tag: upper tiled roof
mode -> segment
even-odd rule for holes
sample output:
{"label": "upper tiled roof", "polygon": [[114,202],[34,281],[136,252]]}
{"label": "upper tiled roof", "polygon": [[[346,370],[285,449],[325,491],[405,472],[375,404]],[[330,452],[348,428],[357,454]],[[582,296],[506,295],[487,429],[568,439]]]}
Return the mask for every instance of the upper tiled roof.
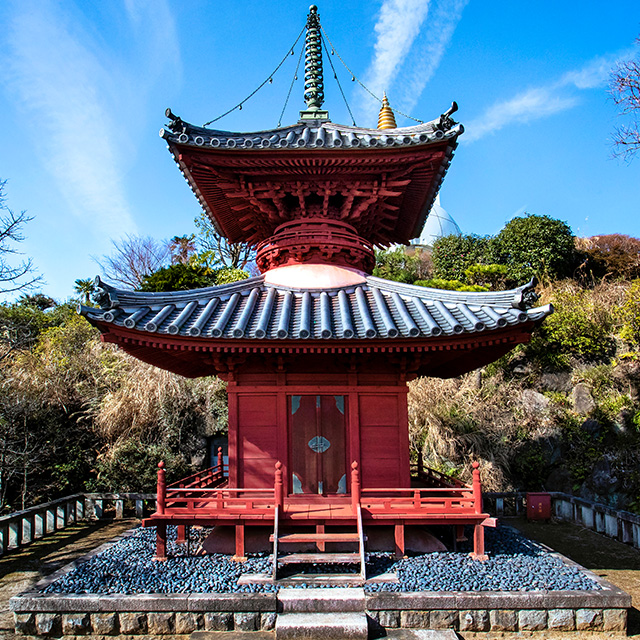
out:
{"label": "upper tiled roof", "polygon": [[259,149],[332,148],[403,147],[430,144],[447,140],[454,141],[464,130],[462,124],[456,124],[446,116],[442,116],[436,120],[415,126],[392,129],[368,129],[348,126],[329,122],[313,121],[270,130],[247,133],[239,133],[202,128],[187,123],[179,119],[173,121],[170,128],[161,129],[159,134],[169,142],[192,146],[234,149]]}
{"label": "upper tiled roof", "polygon": [[553,310],[548,306],[529,308],[535,299],[531,283],[511,291],[479,293],[455,292],[402,284],[369,276],[362,285],[326,289],[295,289],[267,284],[261,276],[231,284],[183,292],[159,293],[142,293],[115,289],[97,280],[97,298],[103,308],[80,307],[80,311],[89,321],[110,324],[144,333],[230,341],[239,340],[361,340],[380,339],[391,340],[428,338],[459,334],[472,334],[530,322],[539,322]]}

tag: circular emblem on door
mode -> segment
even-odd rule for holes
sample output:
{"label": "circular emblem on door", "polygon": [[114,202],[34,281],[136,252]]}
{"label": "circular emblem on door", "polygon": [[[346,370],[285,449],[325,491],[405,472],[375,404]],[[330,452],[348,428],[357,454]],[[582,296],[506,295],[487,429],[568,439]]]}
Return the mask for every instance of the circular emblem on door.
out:
{"label": "circular emblem on door", "polygon": [[323,453],[328,450],[330,446],[330,442],[326,438],[322,436],[316,436],[309,441],[308,445],[314,452],[319,453]]}

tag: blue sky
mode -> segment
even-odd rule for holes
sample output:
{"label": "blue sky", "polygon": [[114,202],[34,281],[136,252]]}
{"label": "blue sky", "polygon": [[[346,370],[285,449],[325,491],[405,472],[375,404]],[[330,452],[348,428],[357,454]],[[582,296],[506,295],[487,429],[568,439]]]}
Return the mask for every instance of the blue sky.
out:
{"label": "blue sky", "polygon": [[[229,0],[109,0],[105,1],[5,0],[0,7],[0,116],[2,123],[0,178],[7,179],[8,205],[34,216],[22,247],[46,278],[45,291],[60,300],[72,295],[74,279],[91,277],[100,271],[92,257],[110,253],[111,240],[128,233],[165,238],[192,232],[199,206],[158,134],[167,106],[187,121],[201,125],[241,101],[269,75],[293,43],[305,21],[309,2]],[[441,192],[441,202],[466,233],[495,234],[509,219],[525,211],[566,220],[578,236],[620,232],[640,237],[640,157],[629,163],[611,157],[611,135],[620,118],[606,91],[609,71],[617,60],[640,55],[634,40],[640,33],[640,2],[621,0],[614,5],[595,1],[481,2],[477,0],[328,0],[318,4],[322,23],[341,57],[376,95],[385,89],[393,106],[423,120],[434,119],[456,99],[461,109],[455,116],[466,128]],[[274,80],[243,107],[215,124],[221,129],[247,131],[276,127],[294,71],[297,55],[289,57]],[[359,126],[375,126],[378,109],[333,56],[333,61]],[[334,122],[351,123],[325,57],[327,107]],[[303,106],[301,72],[282,122],[292,124]],[[399,117],[400,127],[411,123]]]}

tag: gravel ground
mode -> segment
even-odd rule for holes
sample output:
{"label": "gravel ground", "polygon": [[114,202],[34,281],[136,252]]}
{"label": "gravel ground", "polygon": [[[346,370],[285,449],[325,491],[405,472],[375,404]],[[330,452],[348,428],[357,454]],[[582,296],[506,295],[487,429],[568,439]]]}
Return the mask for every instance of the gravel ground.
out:
{"label": "gravel ground", "polygon": [[[484,562],[472,560],[466,551],[425,554],[394,561],[390,555],[382,553],[368,554],[368,575],[389,571],[398,573],[399,582],[366,585],[368,591],[479,591],[590,590],[601,588],[576,568],[566,564],[508,526],[487,531],[486,544],[490,559]],[[248,573],[269,573],[272,569],[268,554],[254,554],[244,563],[233,562],[229,556],[220,554],[187,556],[185,546],[175,544],[176,528],[169,528],[168,559],[164,562],[154,561],[155,529],[139,529],[48,586],[44,593],[121,593],[125,594],[152,593],[269,592],[278,588],[271,584],[237,585],[240,575]],[[191,548],[197,552],[201,539],[207,534],[206,530],[192,530]]]}

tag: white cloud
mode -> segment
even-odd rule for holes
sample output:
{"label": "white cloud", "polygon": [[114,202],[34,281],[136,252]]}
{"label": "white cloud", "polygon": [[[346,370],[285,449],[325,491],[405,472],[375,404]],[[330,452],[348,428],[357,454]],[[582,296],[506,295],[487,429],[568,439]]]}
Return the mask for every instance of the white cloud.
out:
{"label": "white cloud", "polygon": [[433,76],[438,67],[460,19],[463,11],[469,0],[452,0],[436,4],[430,16],[428,28],[425,33],[424,42],[417,42],[411,60],[407,60],[407,67],[412,69],[411,74],[403,85],[400,100],[402,110],[410,112],[418,101],[426,85]]}
{"label": "white cloud", "polygon": [[[383,91],[389,90],[402,63],[409,52],[429,12],[430,0],[384,0],[374,29],[376,36],[373,59],[364,77],[364,82],[374,94],[381,95]],[[360,110],[364,119],[371,120],[375,117],[379,106],[368,97],[361,97]]]}
{"label": "white cloud", "polygon": [[573,107],[577,102],[577,98],[554,95],[553,88],[542,87],[528,90],[508,100],[494,104],[478,119],[465,126],[466,133],[462,139],[466,142],[471,142],[503,128],[515,122],[524,123],[537,119],[542,118]]}
{"label": "white cloud", "polygon": [[[376,40],[373,58],[364,76],[364,83],[374,94],[381,96],[384,90],[389,94],[392,106],[408,112],[415,106],[426,85],[437,69],[458,23],[464,8],[469,0],[384,0],[375,26]],[[379,104],[365,92],[358,94],[358,109],[360,119],[370,124],[374,123],[379,109]]]}
{"label": "white cloud", "polygon": [[606,86],[612,68],[617,61],[625,59],[630,55],[631,49],[620,53],[594,58],[579,69],[567,72],[556,81],[543,86],[530,88],[517,94],[513,97],[498,102],[486,109],[481,116],[465,124],[466,132],[462,139],[465,142],[472,142],[514,123],[524,123],[543,118],[572,108],[580,102],[576,91],[595,89]]}
{"label": "white cloud", "polygon": [[[70,211],[99,234],[116,236],[137,231],[127,197],[124,178],[128,154],[135,152],[135,136],[130,136],[145,95],[153,79],[136,69],[136,63],[122,59],[123,51],[107,51],[96,33],[83,30],[81,17],[74,16],[74,5],[63,5],[47,0],[24,0],[14,4],[7,35],[11,59],[5,70],[10,95],[38,126],[34,141],[43,164],[54,177]],[[127,0],[127,11],[135,34],[137,21],[146,35],[130,39],[148,54],[144,57],[156,60],[158,77],[168,56],[177,57],[177,41],[165,1]],[[128,127],[121,126],[126,117]]]}

